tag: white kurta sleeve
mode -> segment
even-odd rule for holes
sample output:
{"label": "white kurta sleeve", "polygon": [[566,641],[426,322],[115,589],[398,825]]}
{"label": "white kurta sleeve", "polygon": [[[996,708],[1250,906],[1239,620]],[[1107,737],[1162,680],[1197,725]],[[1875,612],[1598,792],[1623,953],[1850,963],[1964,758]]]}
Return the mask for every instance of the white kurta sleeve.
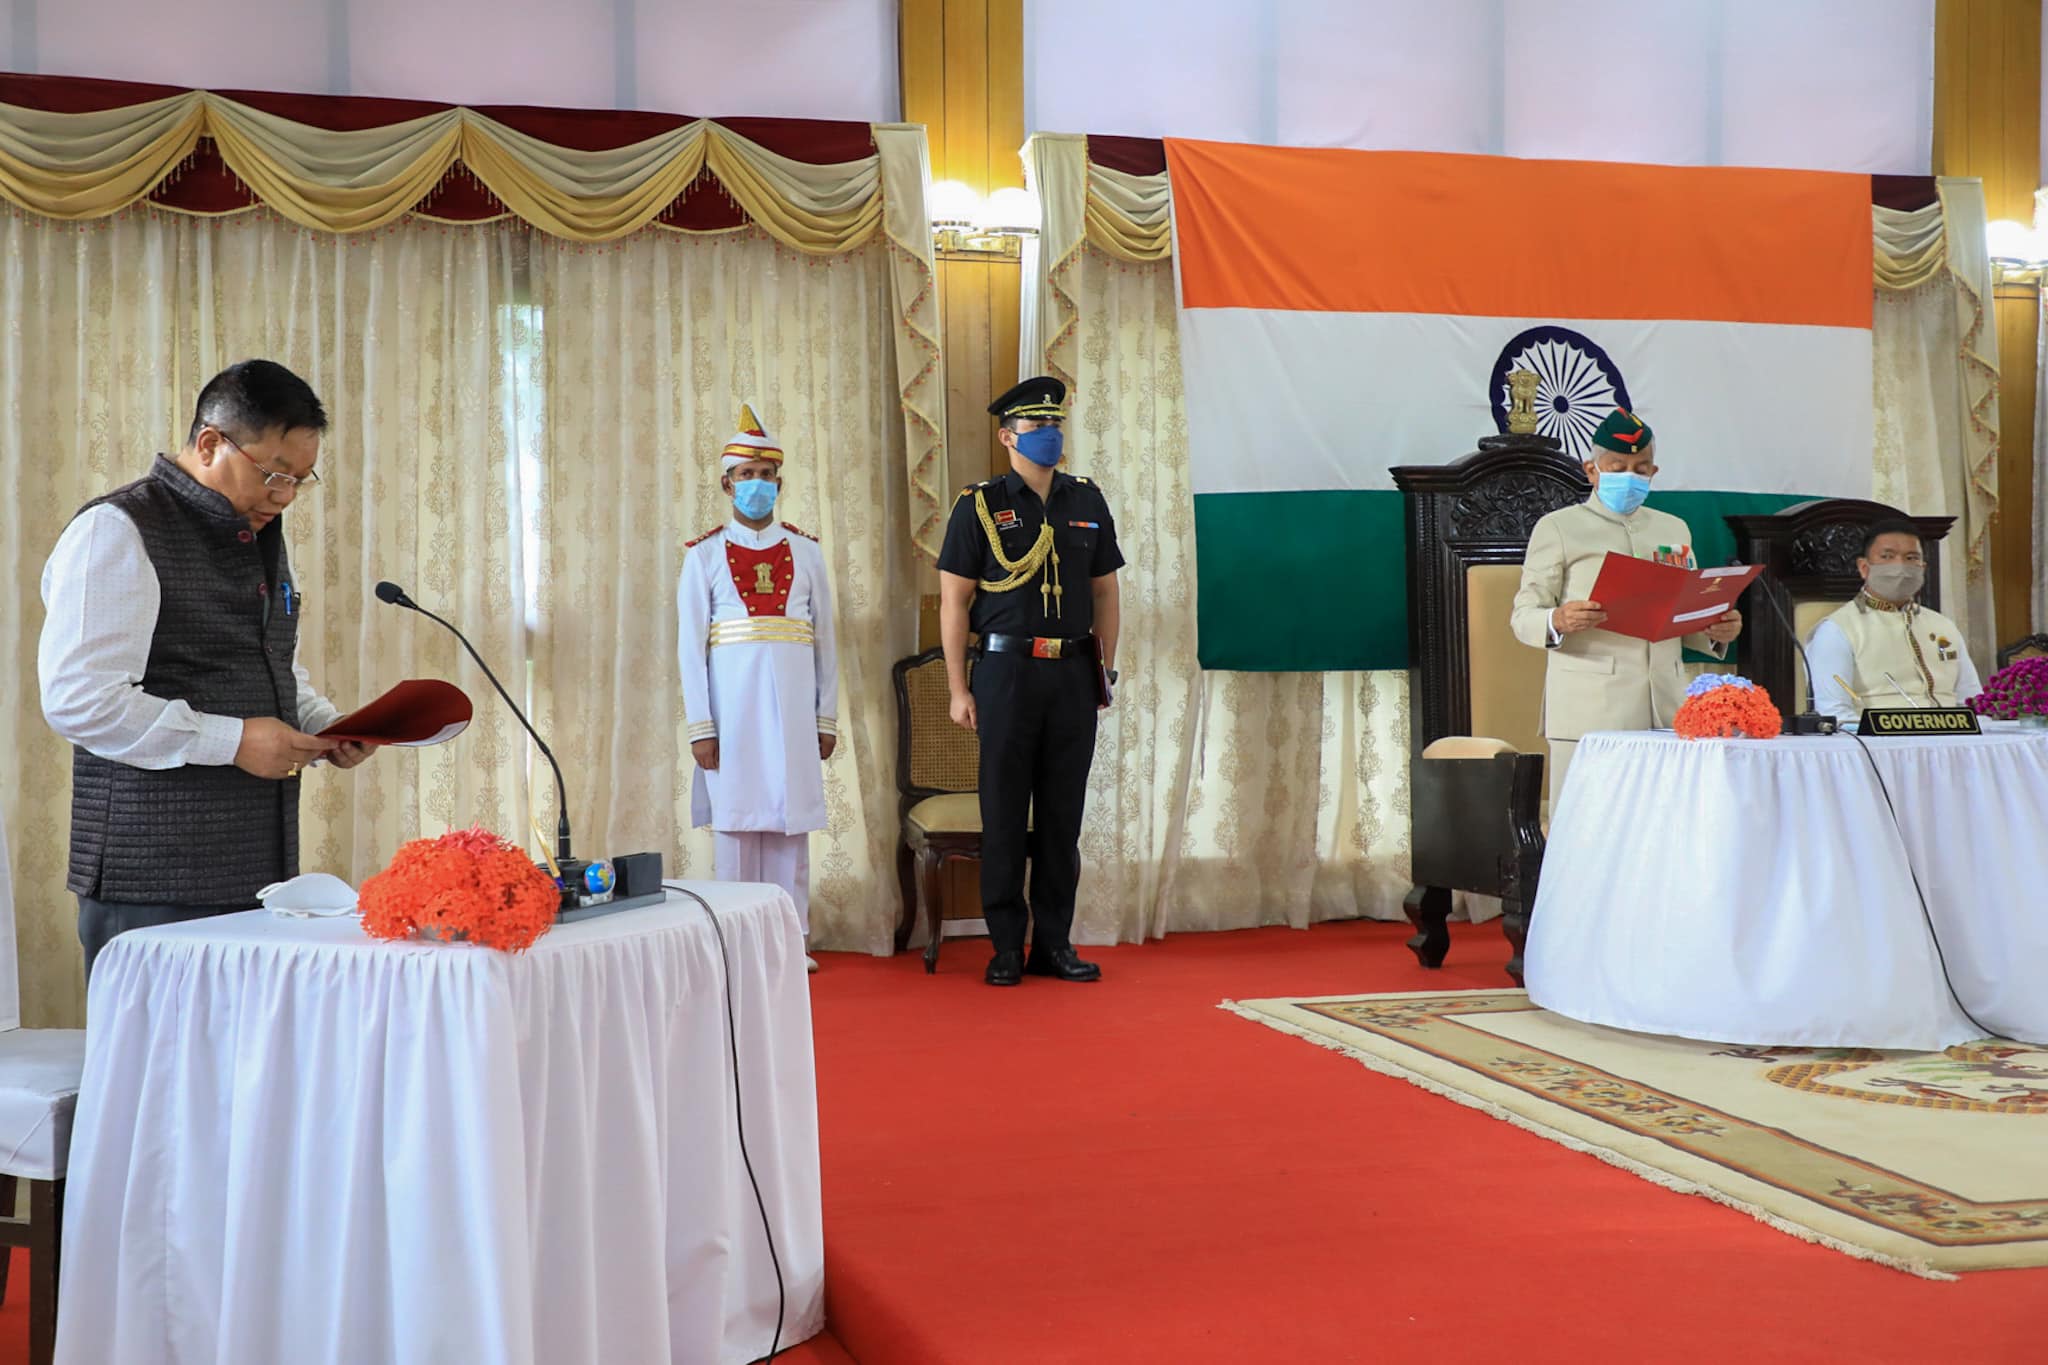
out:
{"label": "white kurta sleeve", "polygon": [[[1852,679],[1855,674],[1854,650],[1848,638],[1832,620],[1823,620],[1807,642],[1806,653],[1812,672],[1812,685],[1816,710],[1843,723],[1855,722],[1860,718],[1861,708],[1836,679]],[[1804,698],[1794,698],[1789,704],[1794,711],[1803,709]]]}
{"label": "white kurta sleeve", "polygon": [[814,545],[810,556],[813,562],[812,600],[817,707],[817,730],[822,735],[837,735],[836,715],[838,694],[835,626],[832,597],[821,548]]}
{"label": "white kurta sleeve", "polygon": [[709,636],[712,617],[712,589],[705,572],[706,557],[692,550],[687,552],[678,585],[678,653],[683,692],[687,739],[692,743],[717,737],[717,725],[711,710],[708,667]]}
{"label": "white kurta sleeve", "polygon": [[322,695],[311,685],[309,673],[294,655],[293,670],[296,682],[298,728],[304,733],[317,734],[335,722],[342,714],[340,708]]}
{"label": "white kurta sleeve", "polygon": [[1959,703],[1966,703],[1983,692],[1984,688],[1980,677],[1965,647],[1959,650],[1959,667],[1956,696]]}
{"label": "white kurta sleeve", "polygon": [[104,759],[142,769],[161,770],[187,765],[231,765],[242,739],[242,720],[195,711],[187,702],[150,695],[141,687],[161,606],[161,590],[142,538],[131,517],[104,503],[81,514],[63,532],[45,567],[40,588],[47,613],[37,649],[40,698],[46,721],[60,737]]}

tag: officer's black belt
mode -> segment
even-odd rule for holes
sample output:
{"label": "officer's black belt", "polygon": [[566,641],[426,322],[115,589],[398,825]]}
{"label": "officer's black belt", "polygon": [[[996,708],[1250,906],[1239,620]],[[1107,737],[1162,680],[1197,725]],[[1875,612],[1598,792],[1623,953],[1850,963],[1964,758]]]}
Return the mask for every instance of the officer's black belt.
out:
{"label": "officer's black belt", "polygon": [[981,638],[981,650],[990,653],[1018,653],[1046,659],[1077,658],[1095,658],[1095,642],[1092,636],[1070,638],[1034,637],[1000,634],[988,634]]}

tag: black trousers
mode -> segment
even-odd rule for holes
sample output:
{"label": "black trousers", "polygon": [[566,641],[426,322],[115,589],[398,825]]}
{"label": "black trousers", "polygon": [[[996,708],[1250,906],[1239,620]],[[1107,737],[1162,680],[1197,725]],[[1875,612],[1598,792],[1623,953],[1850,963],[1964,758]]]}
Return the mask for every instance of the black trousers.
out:
{"label": "black trousers", "polygon": [[99,953],[114,936],[134,929],[172,924],[229,913],[243,907],[199,907],[183,905],[112,903],[79,896],[78,932],[84,951],[86,977],[89,981],[94,962]]}
{"label": "black trousers", "polygon": [[[996,952],[1023,950],[1027,921],[1031,922],[1034,952],[1047,953],[1069,946],[1080,865],[1079,839],[1097,726],[1095,662],[1091,657],[1040,659],[1018,653],[991,653],[979,658],[972,675],[979,740],[979,802],[983,825],[980,885],[984,918]],[[1031,862],[1028,900],[1024,881],[1026,858]]]}

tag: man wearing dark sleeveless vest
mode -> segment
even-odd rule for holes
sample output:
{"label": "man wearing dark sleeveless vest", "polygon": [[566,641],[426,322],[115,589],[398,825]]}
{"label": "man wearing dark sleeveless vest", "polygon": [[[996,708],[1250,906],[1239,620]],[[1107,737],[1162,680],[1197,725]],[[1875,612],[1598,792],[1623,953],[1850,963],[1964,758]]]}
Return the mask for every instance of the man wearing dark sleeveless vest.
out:
{"label": "man wearing dark sleeveless vest", "polygon": [[87,504],[63,532],[41,578],[47,615],[37,656],[42,706],[49,725],[75,748],[68,888],[80,898],[79,929],[88,977],[100,948],[122,931],[255,907],[262,887],[298,874],[297,821],[300,772],[318,759],[353,768],[369,749],[316,738],[341,712],[313,689],[295,657],[303,606],[289,562],[280,518],[314,484],[326,414],[312,388],[282,365],[249,359],[216,375],[201,392],[186,443],[174,458],[159,455],[146,476]]}

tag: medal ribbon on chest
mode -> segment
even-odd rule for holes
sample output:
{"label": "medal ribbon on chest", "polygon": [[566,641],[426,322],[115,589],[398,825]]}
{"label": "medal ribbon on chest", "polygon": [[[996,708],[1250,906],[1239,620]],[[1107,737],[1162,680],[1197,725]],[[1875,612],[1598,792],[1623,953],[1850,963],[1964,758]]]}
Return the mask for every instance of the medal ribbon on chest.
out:
{"label": "medal ribbon on chest", "polygon": [[727,542],[726,557],[735,588],[750,616],[785,616],[794,576],[793,554],[789,541],[785,540],[764,549],[752,549]]}

